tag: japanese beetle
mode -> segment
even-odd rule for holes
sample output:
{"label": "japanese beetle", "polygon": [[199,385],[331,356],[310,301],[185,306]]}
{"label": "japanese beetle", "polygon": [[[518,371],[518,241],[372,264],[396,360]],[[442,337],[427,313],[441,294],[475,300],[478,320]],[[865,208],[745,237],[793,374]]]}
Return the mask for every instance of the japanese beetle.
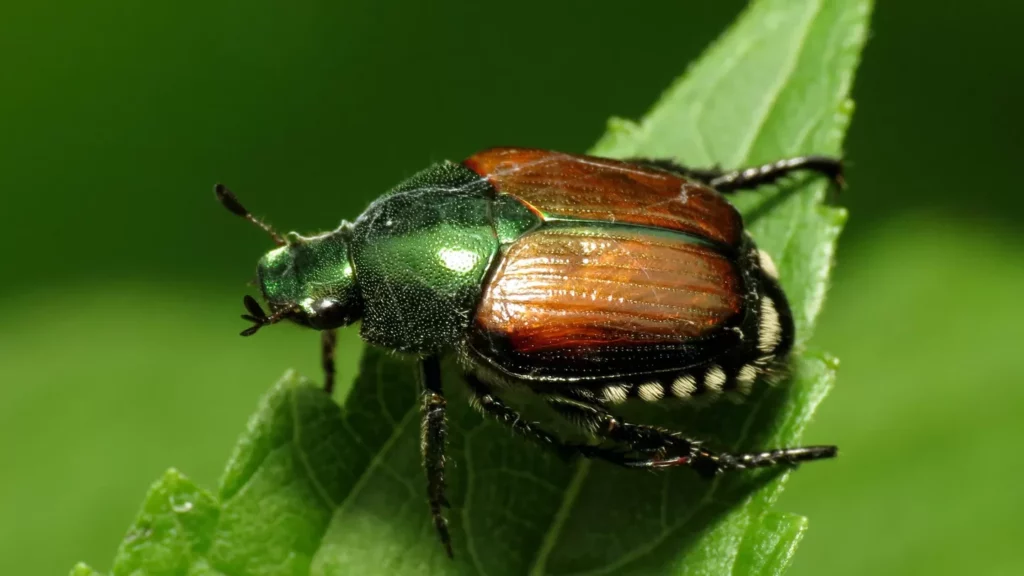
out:
{"label": "japanese beetle", "polygon": [[[793,320],[770,256],[758,250],[725,194],[770,183],[796,170],[812,170],[841,183],[841,162],[822,156],[797,157],[743,170],[691,169],[663,159],[621,161],[532,149],[500,148],[481,152],[460,163],[444,162],[425,169],[377,199],[353,223],[342,222],[338,229],[313,236],[281,236],[250,214],[230,191],[218,184],[215,193],[224,206],[267,231],[278,245],[258,262],[259,283],[269,314],[250,296],[245,297],[247,337],[266,325],[287,320],[322,331],[326,392],[333,390],[335,330],[359,320],[364,341],[421,358],[423,448],[431,513],[448,555],[452,551],[444,513],[446,419],[439,355],[453,352],[461,361],[474,404],[486,415],[547,446],[629,467],[653,469],[687,465],[708,476],[731,469],[787,464],[835,456],[835,446],[789,448],[744,454],[715,453],[673,431],[622,421],[607,408],[633,397],[654,401],[749,388],[757,378],[782,368],[794,339]],[[526,386],[595,438],[593,444],[569,444],[521,417],[494,392],[512,383]]]}

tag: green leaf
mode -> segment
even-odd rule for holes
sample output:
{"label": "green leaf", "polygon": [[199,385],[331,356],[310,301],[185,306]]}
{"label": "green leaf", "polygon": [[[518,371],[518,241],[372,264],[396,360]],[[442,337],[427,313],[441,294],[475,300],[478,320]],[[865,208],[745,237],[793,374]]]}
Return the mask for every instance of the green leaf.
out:
{"label": "green leaf", "polygon": [[[787,567],[808,522],[803,518],[771,511],[788,473],[772,471],[727,475],[707,483],[684,468],[660,474],[638,473],[591,461],[565,463],[468,410],[455,366],[446,366],[451,428],[447,474],[456,561],[448,561],[437,541],[427,511],[419,451],[419,422],[414,364],[376,350],[366,350],[360,374],[342,408],[300,378],[288,374],[265,397],[233,454],[214,499],[172,470],[153,487],[136,522],[116,556],[113,574],[492,574],[779,574]],[[848,94],[866,32],[871,0],[757,0],[738,21],[671,89],[639,124],[615,119],[592,153],[613,157],[671,157],[692,165],[742,166],[805,153],[839,154],[852,109]],[[822,305],[837,237],[846,215],[842,210],[821,205],[828,188],[821,178],[797,178],[784,188],[745,193],[735,199],[759,245],[774,256],[797,320],[798,348],[790,380],[776,387],[761,386],[745,403],[662,409],[648,406],[640,417],[682,428],[718,448],[737,449],[794,445],[834,381],[835,361],[825,354],[802,352]],[[91,574],[84,566],[72,573]]]}
{"label": "green leaf", "polygon": [[808,522],[804,517],[788,514],[769,512],[759,519],[759,525],[752,526],[748,532],[750,536],[741,550],[736,564],[748,566],[747,573],[753,575],[765,575],[776,574],[788,565],[807,527]]}
{"label": "green leaf", "polygon": [[196,574],[202,565],[201,557],[210,544],[212,530],[217,524],[219,512],[218,501],[173,469],[165,473],[164,477],[152,487],[134,524],[129,530],[121,546],[114,565],[114,574],[130,574],[141,573],[155,575]]}

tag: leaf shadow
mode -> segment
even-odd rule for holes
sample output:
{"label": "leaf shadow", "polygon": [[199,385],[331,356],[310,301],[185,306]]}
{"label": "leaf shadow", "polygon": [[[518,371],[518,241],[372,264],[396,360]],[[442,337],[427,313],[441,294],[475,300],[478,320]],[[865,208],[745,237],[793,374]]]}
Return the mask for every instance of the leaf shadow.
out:
{"label": "leaf shadow", "polygon": [[[735,203],[743,207],[744,221],[745,225],[749,227],[763,218],[770,215],[794,195],[805,191],[810,183],[820,177],[816,175],[799,175],[786,178],[777,184],[760,188],[756,191],[748,191],[740,192]],[[822,204],[829,205],[836,194],[830,192],[823,200]]]}

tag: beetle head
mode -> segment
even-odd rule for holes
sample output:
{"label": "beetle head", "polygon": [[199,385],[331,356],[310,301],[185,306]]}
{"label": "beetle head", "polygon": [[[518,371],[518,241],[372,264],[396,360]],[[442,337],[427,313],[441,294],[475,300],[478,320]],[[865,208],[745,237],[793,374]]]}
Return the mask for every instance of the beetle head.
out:
{"label": "beetle head", "polygon": [[350,224],[345,223],[336,231],[312,237],[303,237],[291,233],[285,245],[272,250],[262,257],[258,264],[258,280],[265,299],[271,310],[271,315],[280,314],[282,319],[287,319],[320,330],[342,327],[352,323],[361,316],[361,302],[358,294],[354,268],[349,257]]}
{"label": "beetle head", "polygon": [[361,317],[362,309],[354,270],[349,255],[351,224],[345,222],[335,231],[311,237],[303,237],[293,232],[284,238],[266,224],[252,216],[224,186],[218,185],[215,189],[217,197],[229,211],[254,223],[268,233],[279,246],[263,256],[258,263],[258,280],[260,288],[270,310],[268,315],[253,297],[247,295],[243,301],[248,314],[241,316],[254,324],[242,332],[243,337],[251,335],[264,326],[287,320],[319,330],[333,329],[350,324]]}

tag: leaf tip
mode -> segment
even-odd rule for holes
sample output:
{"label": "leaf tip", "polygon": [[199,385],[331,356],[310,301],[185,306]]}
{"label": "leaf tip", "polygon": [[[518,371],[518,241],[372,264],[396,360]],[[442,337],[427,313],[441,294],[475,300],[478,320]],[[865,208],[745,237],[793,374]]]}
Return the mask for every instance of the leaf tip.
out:
{"label": "leaf tip", "polygon": [[607,119],[606,126],[610,132],[617,132],[626,136],[633,136],[640,126],[635,122],[629,119],[613,116]]}
{"label": "leaf tip", "polygon": [[591,153],[602,156],[615,157],[624,157],[632,155],[635,144],[638,140],[638,135],[641,129],[639,124],[631,120],[614,116],[609,118],[606,123],[606,131],[592,149]]}
{"label": "leaf tip", "polygon": [[75,565],[70,572],[68,576],[102,576],[100,572],[96,571],[87,565],[80,562]]}
{"label": "leaf tip", "polygon": [[158,484],[171,485],[179,484],[184,481],[188,481],[187,477],[175,467],[171,467],[166,470],[161,478],[158,482]]}
{"label": "leaf tip", "polygon": [[295,368],[288,368],[265,395],[264,398],[268,398],[279,395],[286,394],[298,389],[313,387],[319,387],[319,385],[309,378],[301,374]]}

